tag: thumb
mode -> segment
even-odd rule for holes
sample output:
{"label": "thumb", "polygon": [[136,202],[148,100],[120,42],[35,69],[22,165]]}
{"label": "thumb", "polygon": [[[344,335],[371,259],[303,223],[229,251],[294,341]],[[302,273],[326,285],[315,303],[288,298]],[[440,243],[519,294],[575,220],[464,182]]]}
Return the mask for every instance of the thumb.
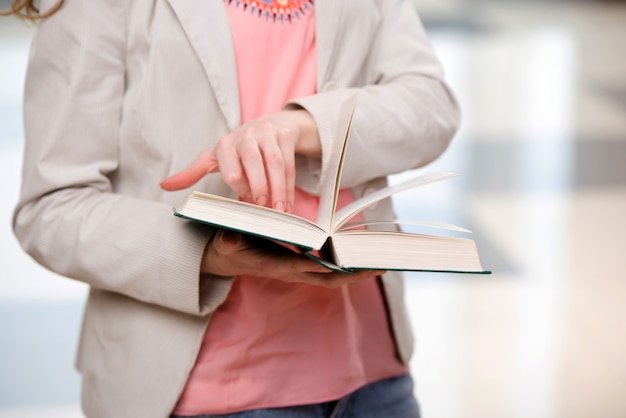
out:
{"label": "thumb", "polygon": [[220,229],[216,234],[213,239],[213,246],[216,251],[221,254],[233,254],[241,248],[243,242],[243,238],[241,233],[224,229]]}

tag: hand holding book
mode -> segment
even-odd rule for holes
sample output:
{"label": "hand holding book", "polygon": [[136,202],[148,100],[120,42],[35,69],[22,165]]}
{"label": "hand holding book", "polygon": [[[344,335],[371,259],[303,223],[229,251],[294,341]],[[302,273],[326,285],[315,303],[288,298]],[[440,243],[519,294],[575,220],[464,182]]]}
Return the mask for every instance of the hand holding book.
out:
{"label": "hand holding book", "polygon": [[[175,209],[176,216],[257,237],[289,244],[300,248],[309,258],[332,270],[355,273],[360,270],[405,270],[474,273],[490,273],[482,268],[475,242],[471,239],[448,236],[407,233],[398,231],[396,225],[402,221],[382,220],[372,220],[360,223],[358,230],[347,222],[369,206],[398,192],[451,177],[455,173],[428,173],[397,185],[384,188],[370,195],[357,200],[338,211],[337,202],[342,171],[356,98],[344,102],[339,118],[340,122],[336,146],[329,151],[330,162],[320,182],[321,191],[318,215],[315,222],[279,210],[228,198],[196,191],[191,194],[183,205]],[[430,226],[461,230],[462,228],[430,222]],[[374,226],[376,230],[362,229]],[[387,230],[380,227],[387,223]]]}
{"label": "hand holding book", "polygon": [[229,230],[221,229],[216,234],[206,248],[201,267],[201,272],[222,276],[230,276],[251,275],[291,282],[306,283],[323,287],[334,288],[375,275],[383,274],[383,271],[369,271],[365,270],[349,274],[333,271],[316,262],[304,254],[300,253],[273,241]]}

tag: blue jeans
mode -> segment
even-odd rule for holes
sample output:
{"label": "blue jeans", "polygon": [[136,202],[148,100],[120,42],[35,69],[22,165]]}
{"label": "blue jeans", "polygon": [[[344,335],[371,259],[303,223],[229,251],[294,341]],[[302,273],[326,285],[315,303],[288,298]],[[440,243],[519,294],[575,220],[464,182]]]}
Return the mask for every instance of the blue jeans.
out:
{"label": "blue jeans", "polygon": [[[410,375],[391,378],[371,383],[338,400],[316,404],[278,408],[260,409],[221,415],[200,415],[192,418],[419,418],[420,416],[418,404],[413,393],[413,381]],[[182,418],[173,415],[172,418]]]}

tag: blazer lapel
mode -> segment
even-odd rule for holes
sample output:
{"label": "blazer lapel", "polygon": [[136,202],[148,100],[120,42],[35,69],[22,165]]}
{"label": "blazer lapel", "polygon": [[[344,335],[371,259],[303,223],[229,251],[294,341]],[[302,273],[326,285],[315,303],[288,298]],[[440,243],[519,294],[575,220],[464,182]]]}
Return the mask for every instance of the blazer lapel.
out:
{"label": "blazer lapel", "polygon": [[186,34],[206,72],[210,84],[230,129],[234,129],[240,125],[240,108],[236,66],[234,50],[228,19],[221,0],[168,0],[176,14]]}
{"label": "blazer lapel", "polygon": [[334,59],[337,49],[335,43],[338,37],[340,17],[343,10],[344,1],[340,0],[315,0],[316,27],[316,42],[318,75],[317,84],[318,91],[321,91],[325,83],[329,78],[328,70],[330,65]]}

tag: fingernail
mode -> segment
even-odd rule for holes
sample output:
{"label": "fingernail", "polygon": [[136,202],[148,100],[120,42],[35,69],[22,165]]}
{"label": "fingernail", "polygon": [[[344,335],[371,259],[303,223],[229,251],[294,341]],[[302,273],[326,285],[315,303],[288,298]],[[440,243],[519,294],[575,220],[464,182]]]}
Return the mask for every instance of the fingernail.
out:
{"label": "fingernail", "polygon": [[279,201],[275,203],[275,209],[281,211],[285,211],[285,203],[283,201]]}
{"label": "fingernail", "polygon": [[265,206],[267,202],[267,197],[264,195],[260,196],[256,199],[256,204],[260,206]]}

